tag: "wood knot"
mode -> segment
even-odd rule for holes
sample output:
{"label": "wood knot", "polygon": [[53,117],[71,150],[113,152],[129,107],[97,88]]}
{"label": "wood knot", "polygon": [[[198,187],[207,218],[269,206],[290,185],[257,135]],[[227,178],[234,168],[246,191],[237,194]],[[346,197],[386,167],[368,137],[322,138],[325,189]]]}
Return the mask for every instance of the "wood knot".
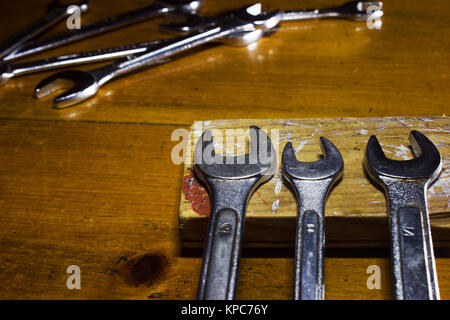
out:
{"label": "wood knot", "polygon": [[120,273],[124,277],[128,284],[134,286],[145,285],[150,286],[162,279],[165,273],[167,266],[167,259],[164,255],[160,254],[146,254],[141,256],[135,257],[125,260]]}

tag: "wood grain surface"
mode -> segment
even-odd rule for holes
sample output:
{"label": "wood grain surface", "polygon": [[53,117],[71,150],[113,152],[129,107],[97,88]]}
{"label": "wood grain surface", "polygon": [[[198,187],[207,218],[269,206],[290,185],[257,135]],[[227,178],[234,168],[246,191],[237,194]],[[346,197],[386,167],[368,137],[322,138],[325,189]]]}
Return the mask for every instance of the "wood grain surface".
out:
{"label": "wood grain surface", "polygon": [[327,246],[360,247],[386,246],[389,230],[385,195],[368,178],[363,166],[365,148],[370,135],[376,135],[388,157],[398,160],[406,160],[413,157],[408,136],[412,129],[419,130],[435,143],[442,157],[443,168],[439,177],[428,190],[427,197],[434,242],[442,246],[450,246],[450,219],[449,215],[450,179],[448,167],[450,163],[450,122],[448,117],[400,117],[386,118],[350,118],[243,120],[222,120],[197,122],[191,127],[189,141],[181,141],[179,146],[184,146],[186,155],[180,199],[180,234],[184,246],[202,246],[209,215],[210,203],[207,190],[198,180],[193,167],[194,146],[204,130],[212,130],[216,153],[232,156],[245,153],[249,138],[248,128],[253,125],[260,127],[269,135],[277,155],[276,173],[268,182],[257,189],[251,199],[247,210],[246,245],[261,247],[292,247],[295,242],[295,233],[297,213],[297,203],[293,194],[281,177],[281,156],[286,142],[291,142],[298,158],[303,161],[317,161],[321,154],[319,137],[324,136],[332,141],[341,152],[344,163],[344,173],[327,200],[325,213],[326,221]]}
{"label": "wood grain surface", "polygon": [[[369,30],[364,23],[333,20],[283,23],[278,32],[249,48],[235,48],[216,45],[183,56],[171,62],[107,84],[94,98],[73,108],[58,110],[52,108],[50,99],[39,101],[32,96],[34,86],[53,71],[12,79],[0,92],[0,299],[194,299],[201,261],[201,250],[181,251],[178,227],[178,211],[183,167],[172,163],[170,156],[175,142],[171,141],[171,133],[178,128],[188,129],[194,121],[225,119],[283,119],[339,117],[436,116],[449,113],[449,27],[450,3],[445,1],[389,0],[385,2],[382,30]],[[325,263],[326,299],[391,299],[388,253],[376,254],[370,250],[359,250],[357,254],[350,249],[337,252],[328,251]],[[291,299],[293,254],[288,250],[244,251],[238,293],[238,299]],[[157,19],[54,50],[25,60],[150,40],[170,36],[159,31],[158,26],[163,20]],[[5,38],[43,14],[45,9],[42,1],[2,1],[0,12],[0,39]],[[148,5],[151,1],[91,0],[91,11],[82,17],[82,25],[119,13]],[[335,0],[324,1],[268,0],[262,2],[266,9],[292,9],[302,7],[323,7],[344,2]],[[442,298],[450,299],[450,260],[447,255],[438,252],[437,266]],[[212,14],[238,7],[251,1],[207,1],[203,13]],[[81,290],[69,290],[66,286],[68,265],[79,265],[81,270]],[[366,283],[369,275],[365,272],[370,264],[381,267],[381,289],[368,290]],[[66,29],[62,22],[47,34]],[[86,70],[99,65],[79,67]]]}

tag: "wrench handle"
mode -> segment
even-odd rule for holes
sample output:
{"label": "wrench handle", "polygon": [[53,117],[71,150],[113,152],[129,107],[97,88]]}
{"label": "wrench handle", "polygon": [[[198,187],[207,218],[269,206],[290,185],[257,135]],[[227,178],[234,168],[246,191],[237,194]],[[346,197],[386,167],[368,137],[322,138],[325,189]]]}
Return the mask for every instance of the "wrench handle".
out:
{"label": "wrench handle", "polygon": [[212,41],[222,38],[231,32],[233,28],[214,27],[209,29],[194,32],[186,35],[168,39],[161,45],[157,45],[152,49],[142,53],[128,56],[118,60],[113,63],[91,71],[98,80],[100,86],[112,79],[120,75],[126,74],[146,66],[150,66],[160,63],[158,62],[174,55]]}
{"label": "wrench handle", "polygon": [[295,252],[294,299],[295,300],[324,300],[323,272],[323,248],[325,241],[323,212],[319,213],[313,210],[307,210],[298,214],[297,225],[297,232]]}
{"label": "wrench handle", "polygon": [[61,56],[57,56],[40,60],[36,60],[27,62],[10,64],[9,67],[14,76],[18,76],[42,71],[70,66],[91,63],[123,57],[132,54],[142,53],[150,49],[154,46],[162,43],[166,40],[155,40],[155,41],[114,47],[70,54]]}
{"label": "wrench handle", "polygon": [[6,39],[0,42],[0,59],[8,55],[16,50],[26,42],[41,33],[55,24],[63,18],[68,15],[67,11],[67,7],[63,6],[59,6],[49,10],[46,14],[23,29]]}
{"label": "wrench handle", "polygon": [[297,227],[295,251],[294,292],[294,300],[324,300],[324,278],[323,273],[324,257],[325,235],[325,204],[330,189],[336,179],[333,178],[318,180],[293,180],[292,183],[296,193],[298,205]]}
{"label": "wrench handle", "polygon": [[241,250],[242,234],[244,223],[243,215],[231,208],[224,208],[212,214],[209,227],[207,243],[204,256],[198,296],[198,300],[233,300],[237,284],[237,280]]}
{"label": "wrench handle", "polygon": [[210,191],[212,205],[210,219],[204,253],[197,298],[200,300],[233,300],[235,295],[237,284],[245,220],[245,213],[248,200],[255,189],[260,183],[262,177],[253,177],[233,181],[210,178],[206,178],[208,187]]}
{"label": "wrench handle", "polygon": [[435,264],[430,226],[426,200],[426,182],[407,183],[390,178],[383,178],[383,180],[390,179],[386,184],[388,189],[391,234],[392,244],[391,250],[392,258],[394,281],[394,287],[396,299],[401,300],[439,300],[439,290]]}
{"label": "wrench handle", "polygon": [[136,23],[159,16],[173,10],[171,8],[155,3],[155,4],[142,8],[128,12],[102,20],[87,25],[78,30],[71,30],[59,33],[54,36],[31,42],[18,51],[6,57],[4,61],[9,61],[14,60],[38,53],[71,43],[90,37],[107,32]]}

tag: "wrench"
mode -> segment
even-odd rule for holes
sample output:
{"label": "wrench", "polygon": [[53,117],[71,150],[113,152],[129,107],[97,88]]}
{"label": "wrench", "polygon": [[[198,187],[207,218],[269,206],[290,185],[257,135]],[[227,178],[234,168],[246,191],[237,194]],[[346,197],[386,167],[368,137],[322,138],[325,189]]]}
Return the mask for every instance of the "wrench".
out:
{"label": "wrench", "polygon": [[265,132],[253,125],[250,129],[250,153],[242,156],[232,157],[226,157],[215,154],[211,130],[205,131],[196,144],[194,159],[196,173],[207,186],[210,194],[212,204],[209,224],[198,291],[198,300],[230,300],[234,299],[237,283],[240,255],[242,243],[242,237],[244,230],[246,206],[252,194],[258,186],[272,178],[277,165],[276,154],[272,144]]}
{"label": "wrench", "polygon": [[428,212],[427,210],[426,193],[428,187],[438,176],[442,167],[440,153],[433,143],[425,136],[417,131],[411,131],[409,138],[414,154],[416,158],[404,161],[393,160],[386,157],[376,137],[372,135],[367,144],[364,162],[366,171],[372,179],[384,189],[387,198],[392,244],[391,249],[395,297],[399,300],[439,300],[439,292]]}
{"label": "wrench", "polygon": [[71,30],[59,33],[51,37],[34,41],[13,52],[4,58],[5,61],[11,61],[51,49],[103,33],[107,32],[132,24],[157,17],[161,15],[175,12],[190,13],[195,13],[201,6],[203,0],[157,0],[152,5],[95,22],[85,26],[78,30]]}
{"label": "wrench", "polygon": [[54,99],[55,108],[64,108],[81,102],[95,95],[100,87],[112,79],[116,77],[143,67],[151,65],[160,60],[176,54],[212,41],[223,41],[229,45],[244,46],[256,41],[263,36],[265,31],[276,27],[280,20],[279,10],[267,13],[261,11],[261,4],[257,3],[218,17],[215,24],[207,28],[181,36],[170,39],[165,43],[146,52],[135,55],[131,55],[118,60],[112,64],[96,69],[88,71],[70,70],[55,74],[41,81],[35,88],[35,96],[39,99],[65,87],[71,82],[76,85]]}
{"label": "wrench", "polygon": [[37,72],[70,66],[91,63],[123,57],[132,54],[144,52],[166,41],[167,40],[157,40],[153,41],[101,49],[53,57],[45,59],[21,63],[11,64],[0,61],[0,86],[5,85],[11,78]]}
{"label": "wrench", "polygon": [[[15,34],[8,38],[0,42],[0,58],[3,58],[16,50],[26,42],[44,31],[63,19],[63,18],[72,14],[71,5],[62,4],[57,1],[53,1],[48,6],[48,10],[45,15]],[[86,11],[88,8],[88,0],[79,1],[78,7],[79,6],[81,11]]]}
{"label": "wrench", "polygon": [[295,252],[294,295],[295,300],[324,300],[323,264],[325,237],[325,203],[331,188],[342,175],[344,163],[341,154],[334,144],[324,137],[320,137],[322,151],[325,157],[317,162],[301,162],[297,160],[293,147],[290,142],[286,144],[282,157],[282,168],[283,176],[292,187],[296,195],[298,205],[297,228]]}
{"label": "wrench", "polygon": [[[378,1],[349,1],[340,6],[322,9],[305,9],[285,11],[281,11],[281,21],[305,20],[333,18],[336,19],[344,19],[362,22],[366,21],[370,17],[381,17],[383,14],[382,7],[383,3]],[[193,14],[189,14],[185,15],[174,15],[165,20],[167,23],[161,25],[161,27],[170,32],[182,33],[187,33],[207,27],[213,23],[214,23],[214,17],[203,17]],[[373,12],[369,12],[368,8],[379,8]]]}

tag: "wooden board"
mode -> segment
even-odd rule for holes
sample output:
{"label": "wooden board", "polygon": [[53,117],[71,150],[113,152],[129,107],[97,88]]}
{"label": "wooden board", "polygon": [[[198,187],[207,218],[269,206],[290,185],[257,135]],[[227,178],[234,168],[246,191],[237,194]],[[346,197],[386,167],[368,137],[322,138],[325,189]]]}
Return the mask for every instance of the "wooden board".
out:
{"label": "wooden board", "polygon": [[[450,175],[448,167],[450,163],[450,123],[448,117],[427,117],[417,118],[400,117],[396,118],[291,119],[287,120],[231,120],[196,122],[191,129],[192,142],[196,141],[203,130],[216,128],[216,152],[227,154],[245,153],[246,141],[232,140],[237,133],[244,137],[248,134],[248,126],[256,125],[267,131],[275,147],[280,165],[282,150],[287,142],[292,142],[300,161],[314,161],[319,159],[320,152],[319,136],[326,136],[339,148],[344,160],[344,176],[331,192],[326,207],[326,220],[327,246],[387,246],[388,232],[385,195],[369,181],[363,168],[363,162],[365,146],[370,135],[377,135],[388,157],[399,160],[405,160],[412,157],[408,137],[410,130],[419,130],[435,143],[442,156],[443,169],[439,178],[429,189],[427,194],[434,242],[444,246],[450,245],[450,217],[449,213]],[[245,243],[249,246],[263,247],[292,246],[295,234],[296,202],[292,193],[285,185],[278,170],[272,179],[257,190],[251,198],[247,212]],[[192,152],[190,152],[185,163],[180,204],[180,231],[183,244],[187,246],[201,245],[204,238],[210,205],[208,193],[198,180],[192,168]],[[241,129],[241,132],[229,130],[225,133],[225,129]],[[222,140],[220,134],[225,135]]]}

